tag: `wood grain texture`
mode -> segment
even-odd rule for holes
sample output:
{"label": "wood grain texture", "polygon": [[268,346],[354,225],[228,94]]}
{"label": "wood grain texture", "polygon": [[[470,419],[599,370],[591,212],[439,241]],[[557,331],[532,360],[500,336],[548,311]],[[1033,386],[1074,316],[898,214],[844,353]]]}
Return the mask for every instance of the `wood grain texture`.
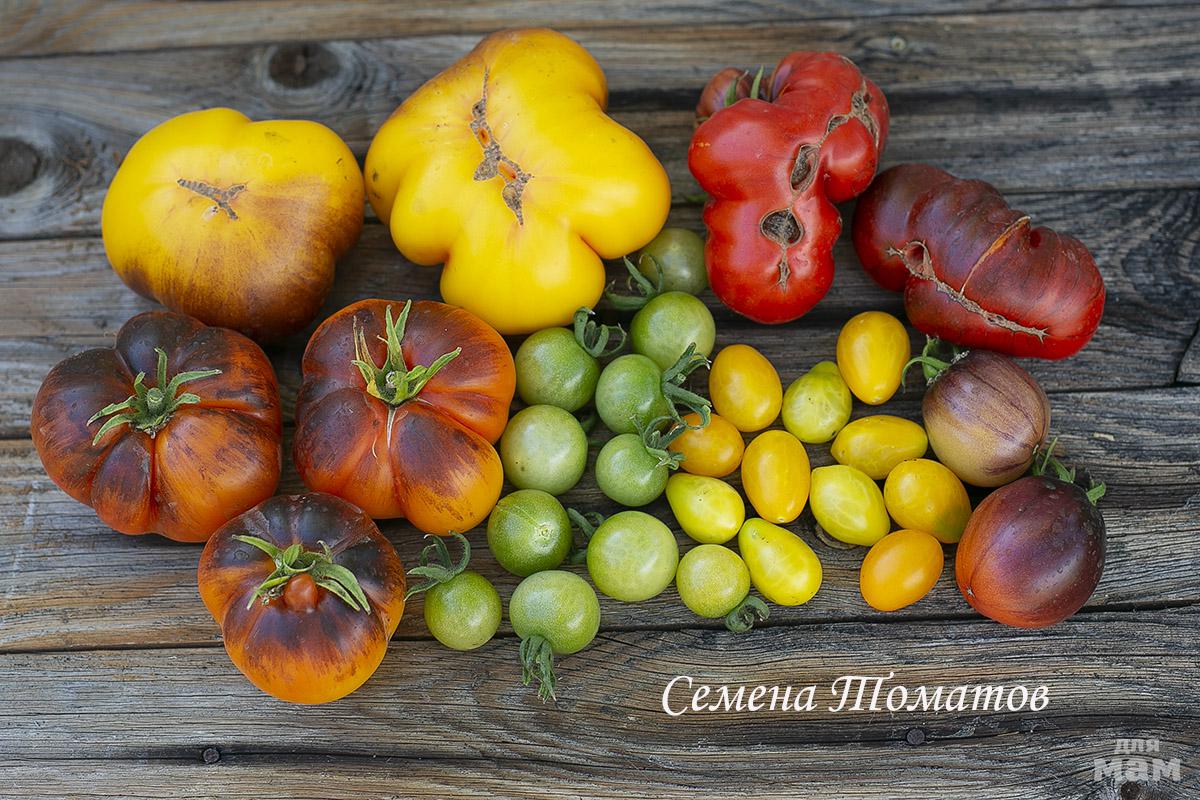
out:
{"label": "wood grain texture", "polygon": [[[1071,14],[1077,29],[1070,48],[1061,47],[1062,18],[1047,12],[976,16],[825,20],[783,24],[586,30],[578,35],[607,69],[614,117],[646,139],[669,171],[677,198],[699,190],[685,165],[693,123],[691,112],[703,82],[721,66],[769,64],[795,48],[835,49],[851,57],[889,93],[894,119],[885,162],[928,161],[962,175],[986,179],[1006,190],[1200,186],[1200,82],[1190,66],[1200,55],[1200,9],[1098,9]],[[230,105],[256,118],[303,117],[323,122],[342,135],[361,158],[374,132],[405,96],[476,43],[475,34],[294,45],[254,45],[0,61],[6,91],[0,106],[0,150],[28,182],[7,187],[0,197],[0,239],[95,233],[103,194],[121,158],[138,136],[171,116],[203,106]]]}
{"label": "wood grain texture", "polygon": [[[1056,720],[1053,730],[1021,731],[992,738],[994,749],[975,739],[923,742],[915,746],[902,742],[814,744],[798,743],[779,754],[764,753],[763,748],[643,766],[595,766],[577,761],[515,758],[438,759],[397,755],[370,757],[307,755],[228,756],[210,745],[183,759],[0,761],[0,768],[15,795],[47,800],[65,797],[118,798],[125,800],[191,800],[197,796],[244,800],[345,800],[403,800],[422,798],[530,798],[564,800],[607,797],[622,800],[651,793],[658,800],[682,800],[756,797],[765,800],[793,800],[798,797],[836,797],[845,800],[894,800],[898,797],[980,796],[995,800],[1060,800],[1082,796],[1094,800],[1125,800],[1137,796],[1162,800],[1185,800],[1200,790],[1193,770],[1179,783],[1133,784],[1134,790],[1119,788],[1111,778],[1093,781],[1093,759],[1110,759],[1117,738],[1158,739],[1165,754],[1195,752],[1194,738],[1183,732],[1164,732],[1154,720],[1125,719],[1118,722]],[[713,764],[744,770],[723,781],[704,769]]]}
{"label": "wood grain texture", "polygon": [[[20,701],[0,706],[0,748],[9,759],[68,752],[81,760],[177,759],[217,758],[235,779],[239,758],[257,756],[281,773],[294,752],[327,767],[331,778],[367,756],[425,761],[416,774],[385,766],[362,789],[378,793],[387,781],[402,798],[424,777],[440,776],[449,795],[471,782],[444,769],[458,761],[507,765],[492,780],[502,795],[514,790],[515,769],[552,784],[573,769],[584,797],[603,787],[602,774],[625,773],[609,791],[655,796],[660,781],[671,797],[688,790],[714,793],[798,791],[806,778],[831,789],[834,796],[892,797],[911,780],[915,796],[962,796],[969,788],[1000,787],[983,795],[1004,798],[1003,787],[1021,789],[1021,797],[1094,797],[1093,758],[1111,757],[1116,738],[1145,735],[1160,739],[1163,757],[1194,764],[1199,746],[1196,683],[1168,665],[1200,654],[1200,612],[1192,609],[1137,615],[1088,615],[1043,632],[1002,631],[978,621],[915,623],[903,626],[857,623],[766,629],[744,638],[717,631],[642,631],[603,635],[589,650],[562,660],[558,703],[544,706],[517,684],[513,638],[501,638],[472,653],[454,654],[453,668],[430,669],[448,657],[431,642],[394,642],[379,671],[357,694],[322,708],[287,706],[262,695],[237,674],[221,651],[210,648],[0,656],[0,682],[20,686]],[[889,675],[905,688],[988,684],[1046,686],[1050,702],[1041,712],[828,711],[836,701],[829,688],[841,675]],[[818,686],[816,710],[663,714],[661,702],[665,683],[681,673],[707,685]],[[1190,768],[1180,785],[1157,784],[1154,797],[1188,797],[1197,777]],[[907,764],[902,774],[887,774],[886,765]],[[677,711],[684,695],[671,693],[670,704]],[[432,724],[429,697],[439,698]]]}
{"label": "wood grain texture", "polygon": [[[1160,386],[1172,383],[1200,316],[1200,242],[1193,237],[1200,224],[1200,190],[1146,190],[1076,194],[1015,194],[1009,199],[1040,222],[1083,239],[1093,251],[1107,285],[1108,297],[1104,319],[1093,341],[1077,356],[1061,362],[1024,362],[1049,391]],[[0,362],[7,379],[0,387],[0,436],[27,436],[32,397],[52,364],[86,347],[108,345],[127,317],[158,306],[130,292],[110,269],[98,238],[0,242],[0,288],[8,302],[0,304]],[[795,379],[817,361],[832,356],[839,326],[864,307],[902,313],[901,297],[877,287],[862,271],[846,236],[834,249],[838,268],[832,290],[814,311],[795,323],[776,327],[755,326],[724,308],[709,292],[703,296],[718,321],[719,344],[751,340],[780,368],[785,380]],[[414,266],[397,253],[384,226],[368,223],[358,244],[338,267],[338,279],[318,321],[349,303],[368,297],[404,298],[436,296],[439,270]],[[290,418],[299,381],[298,364],[308,332],[270,349],[281,382],[285,413]],[[669,223],[703,231],[696,207],[673,208]],[[913,332],[914,348],[919,348],[918,333]],[[613,278],[624,272],[614,265]]]}
{"label": "wood grain texture", "polygon": [[530,0],[447,0],[398,4],[392,0],[312,0],[288,3],[283,14],[280,3],[269,0],[226,0],[220,3],[81,0],[12,0],[0,16],[0,56],[18,56],[191,47],[211,45],[293,41],[318,35],[327,39],[363,39],[470,32],[480,35],[500,28],[552,25],[581,29],[655,25],[695,26],[714,23],[776,23],[802,19],[847,18],[916,13],[927,14],[1035,8],[1085,9],[1094,6],[1126,6],[1184,4],[1184,0],[1061,0],[1051,3],[1040,0],[874,0],[789,2],[785,0],[747,0],[733,5],[715,0],[660,4],[621,0],[556,1],[549,17],[545,4]]}
{"label": "wood grain texture", "polygon": [[[194,578],[199,548],[178,545],[155,536],[125,537],[99,525],[90,509],[68,498],[46,478],[28,441],[0,442],[0,520],[7,523],[0,537],[0,595],[7,599],[6,623],[0,631],[0,651],[217,643],[219,632],[198,599]],[[1085,466],[1109,487],[1103,506],[1109,540],[1107,569],[1088,608],[1177,605],[1200,602],[1200,552],[1191,544],[1200,533],[1200,447],[1195,436],[1179,435],[1200,413],[1200,387],[1133,392],[1066,393],[1053,396],[1053,429],[1062,435],[1058,448],[1067,461]],[[888,616],[872,610],[859,597],[857,574],[864,551],[833,548],[817,540],[812,512],[806,511],[792,528],[801,533],[821,557],[826,580],[815,600],[798,608],[772,608],[772,624],[792,624],[853,619],[896,620],[929,617],[974,617],[954,586],[952,552],[935,592],[917,605]],[[673,586],[653,601],[626,605],[602,597],[604,630],[641,629],[665,625],[718,627],[721,623],[699,620],[683,607]],[[473,531],[473,567],[493,581],[506,599],[519,581],[498,567],[486,546],[483,526]],[[618,509],[600,494],[590,474],[562,499],[569,506],[611,514]],[[396,545],[405,564],[414,565],[422,543],[419,533],[402,521],[386,521],[380,526]],[[428,638],[421,616],[421,600],[413,601],[397,633],[402,638]],[[693,545],[679,530],[664,500],[645,509],[670,524],[684,549]],[[291,494],[305,490],[289,463],[279,491]],[[917,402],[890,403],[884,411],[919,419]],[[808,447],[814,466],[832,463],[826,446]]]}

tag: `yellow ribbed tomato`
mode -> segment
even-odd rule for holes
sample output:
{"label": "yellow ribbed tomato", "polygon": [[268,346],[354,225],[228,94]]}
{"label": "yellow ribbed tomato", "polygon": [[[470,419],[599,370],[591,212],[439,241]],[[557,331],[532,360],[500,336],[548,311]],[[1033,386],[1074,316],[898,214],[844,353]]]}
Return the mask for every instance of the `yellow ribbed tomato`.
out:
{"label": "yellow ribbed tomato", "polygon": [[874,480],[883,480],[896,465],[906,460],[919,458],[925,454],[928,446],[927,436],[921,425],[903,418],[883,414],[865,417],[852,421],[840,431],[831,446],[831,454],[838,463],[852,466],[864,472]]}
{"label": "yellow ribbed tomato", "polygon": [[902,527],[927,532],[943,543],[954,544],[960,540],[971,512],[970,501],[962,481],[947,467],[936,461],[918,458],[902,462],[891,471],[884,486],[884,499],[889,514]]}
{"label": "yellow ribbed tomato", "polygon": [[549,29],[505,30],[486,37],[468,54],[419,88],[385,122],[370,146],[364,165],[368,198],[380,219],[388,224],[397,247],[408,259],[423,265],[445,264],[440,289],[446,302],[467,308],[504,334],[517,334],[569,323],[578,307],[596,305],[605,284],[604,259],[618,258],[647,244],[661,230],[670,206],[670,187],[665,171],[643,140],[604,114],[607,100],[606,78],[594,58],[574,40]]}
{"label": "yellow ribbed tomato", "polygon": [[868,405],[880,405],[892,397],[901,384],[903,368],[911,356],[911,348],[907,331],[897,318],[885,312],[867,311],[855,315],[843,327],[839,334],[836,347],[837,362],[841,375],[854,395]]}
{"label": "yellow ribbed tomato", "polygon": [[822,565],[816,554],[800,537],[788,530],[758,518],[751,518],[744,523],[738,535],[738,548],[749,570],[753,586],[768,600],[782,606],[802,605],[815,595],[822,583]]}
{"label": "yellow ribbed tomato", "polygon": [[154,127],[133,145],[113,179],[104,202],[101,222],[104,246],[115,272],[135,291],[213,326],[233,328],[259,340],[276,339],[304,328],[321,307],[334,279],[334,264],[356,241],[363,225],[363,185],[355,156],[332,130],[312,121],[280,120],[253,122],[236,110],[217,108],[183,114]]}
{"label": "yellow ribbed tomato", "polygon": [[778,373],[769,360],[754,348],[743,344],[735,344],[723,348],[714,360],[710,371],[708,389],[715,410],[742,432],[759,431],[771,425],[779,415],[783,398],[782,385]]}
{"label": "yellow ribbed tomato", "polygon": [[787,523],[796,519],[803,510],[809,497],[810,479],[810,463],[804,445],[791,434],[781,430],[769,430],[759,435],[746,447],[741,466],[742,485],[751,504],[759,515],[770,522]]}

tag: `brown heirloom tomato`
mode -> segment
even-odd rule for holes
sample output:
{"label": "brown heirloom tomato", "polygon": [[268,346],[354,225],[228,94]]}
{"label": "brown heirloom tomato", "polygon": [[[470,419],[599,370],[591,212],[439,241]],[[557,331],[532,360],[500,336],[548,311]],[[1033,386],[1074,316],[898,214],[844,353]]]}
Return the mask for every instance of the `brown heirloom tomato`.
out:
{"label": "brown heirloom tomato", "polygon": [[375,518],[407,517],[422,532],[441,534],[469,530],[485,518],[498,500],[503,478],[502,464],[493,446],[504,429],[516,383],[511,352],[498,333],[468,311],[433,301],[399,302],[366,299],[336,312],[317,329],[309,342],[302,362],[303,380],[298,397],[294,460],[307,487],[349,500]]}
{"label": "brown heirloom tomato", "polygon": [[272,497],[219,529],[204,548],[198,571],[199,594],[221,628],[225,647],[235,666],[259,689],[287,702],[314,704],[333,701],[358,689],[377,669],[405,608],[405,571],[394,548],[365,513],[334,496],[315,494]]}
{"label": "brown heirloom tomato", "polygon": [[88,350],[63,360],[50,371],[35,398],[31,423],[32,438],[48,475],[66,494],[94,508],[102,522],[125,534],[156,532],[178,541],[203,542],[222,524],[273,494],[280,477],[282,427],[278,388],[272,366],[261,349],[246,337],[231,330],[209,327],[190,317],[172,312],[149,312],[133,317],[121,328],[114,347]]}

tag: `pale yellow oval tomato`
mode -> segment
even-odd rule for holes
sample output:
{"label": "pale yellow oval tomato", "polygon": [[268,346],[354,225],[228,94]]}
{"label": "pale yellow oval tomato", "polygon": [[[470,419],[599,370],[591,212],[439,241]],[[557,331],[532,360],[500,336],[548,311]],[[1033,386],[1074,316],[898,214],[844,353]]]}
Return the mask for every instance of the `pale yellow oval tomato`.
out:
{"label": "pale yellow oval tomato", "polygon": [[668,480],[665,492],[672,511],[682,530],[696,542],[719,544],[726,542],[736,536],[745,518],[745,506],[740,494],[731,486],[718,478],[676,473]]}
{"label": "pale yellow oval tomato", "polygon": [[711,413],[708,425],[697,428],[701,421],[699,413],[689,413],[682,418],[691,427],[670,443],[669,450],[683,454],[685,458],[680,467],[683,471],[693,474],[720,478],[729,475],[737,469],[741,462],[745,446],[741,432],[719,414]]}
{"label": "pale yellow oval tomato", "polygon": [[877,484],[861,470],[846,465],[833,465],[814,469],[811,474],[811,502],[813,514],[821,528],[836,539],[853,545],[870,546],[883,538],[890,531],[890,522],[881,492]]}
{"label": "pale yellow oval tomato", "polygon": [[754,348],[742,343],[723,347],[714,360],[710,371],[708,387],[714,410],[740,431],[753,432],[767,428],[778,417],[782,403],[782,385],[777,371],[767,358]]}
{"label": "pale yellow oval tomato", "polygon": [[790,531],[761,519],[751,518],[744,523],[738,535],[739,551],[749,570],[753,586],[768,600],[781,606],[792,606],[804,604],[815,595],[822,583],[822,565],[816,554],[801,538]]}
{"label": "pale yellow oval tomato", "polygon": [[856,397],[870,405],[881,405],[893,396],[901,384],[903,368],[910,358],[911,352],[908,334],[903,325],[896,317],[881,311],[867,311],[853,316],[843,327],[838,337],[836,349],[838,367],[845,382]]}
{"label": "pale yellow oval tomato", "polygon": [[830,452],[838,463],[852,466],[864,472],[874,480],[885,479],[894,467],[905,460],[920,458],[927,452],[928,438],[922,426],[909,420],[890,415],[874,415],[855,420],[844,427],[834,440]]}
{"label": "pale yellow oval tomato", "polygon": [[835,363],[831,361],[822,361],[790,385],[784,395],[782,410],[783,423],[787,430],[803,442],[813,444],[824,443],[833,438],[849,420],[852,407],[851,394]]}
{"label": "pale yellow oval tomato", "polygon": [[786,431],[772,430],[759,434],[746,448],[741,467],[742,485],[752,506],[761,517],[773,523],[787,523],[796,519],[803,510],[809,497],[810,479],[810,463],[803,443]]}
{"label": "pale yellow oval tomato", "polygon": [[868,604],[878,610],[888,612],[909,606],[926,596],[935,585],[943,569],[944,557],[941,543],[928,533],[912,530],[899,530],[885,536],[872,546],[863,561],[860,570],[860,592]]}
{"label": "pale yellow oval tomato", "polygon": [[884,486],[884,499],[889,514],[901,527],[929,533],[943,543],[956,544],[961,538],[971,511],[970,502],[963,482],[947,467],[936,461],[918,458],[902,462],[891,471]]}

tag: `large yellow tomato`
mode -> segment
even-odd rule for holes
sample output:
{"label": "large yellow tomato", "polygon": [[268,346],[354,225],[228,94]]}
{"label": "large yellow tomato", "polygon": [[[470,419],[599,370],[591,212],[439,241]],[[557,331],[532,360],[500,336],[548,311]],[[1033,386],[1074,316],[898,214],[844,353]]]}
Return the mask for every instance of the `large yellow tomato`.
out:
{"label": "large yellow tomato", "polygon": [[388,224],[397,247],[408,259],[423,265],[445,264],[440,287],[445,301],[469,309],[503,333],[516,334],[569,323],[578,307],[595,305],[605,285],[604,258],[617,258],[648,243],[660,231],[669,210],[670,190],[666,173],[643,141],[604,114],[607,98],[606,79],[593,57],[572,39],[550,29],[502,31],[485,38],[467,55],[418,89],[386,121],[370,146],[365,166],[368,199],[381,220]]}
{"label": "large yellow tomato", "polygon": [[232,109],[218,108],[182,114],[153,128],[134,144],[111,182],[102,210],[102,235],[108,258],[120,278],[137,292],[211,325],[232,328],[258,339],[275,339],[304,328],[320,309],[334,278],[334,263],[355,243],[362,228],[364,201],[361,172],[351,151],[333,131],[315,122],[296,120],[252,121]]}

